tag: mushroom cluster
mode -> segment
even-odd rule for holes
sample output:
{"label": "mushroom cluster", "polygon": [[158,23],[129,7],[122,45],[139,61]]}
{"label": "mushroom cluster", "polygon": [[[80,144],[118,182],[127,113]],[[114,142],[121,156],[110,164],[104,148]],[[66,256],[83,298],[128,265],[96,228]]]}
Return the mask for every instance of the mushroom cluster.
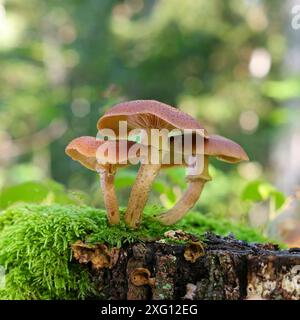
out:
{"label": "mushroom cluster", "polygon": [[[67,146],[66,153],[74,160],[78,161],[84,166],[99,173],[109,224],[118,224],[120,220],[119,208],[114,185],[114,177],[117,169],[131,164],[140,162],[140,167],[134,184],[131,191],[125,216],[125,222],[131,228],[136,229],[140,225],[143,211],[146,205],[152,185],[160,170],[174,166],[183,166],[187,168],[187,174],[186,178],[189,183],[188,188],[174,207],[156,218],[165,225],[172,225],[181,219],[195,204],[199,198],[206,183],[211,180],[209,173],[209,157],[216,157],[220,160],[231,163],[235,163],[248,160],[248,156],[241,146],[231,140],[215,135],[209,136],[203,125],[189,115],[175,108],[160,102],[152,100],[137,100],[117,104],[105,113],[99,120],[97,125],[98,131],[109,130],[112,136],[107,140],[90,137],[81,137],[74,140]],[[140,138],[139,143],[129,140],[138,133]],[[125,130],[119,125],[125,123]],[[199,149],[199,141],[202,141],[201,147]],[[113,153],[107,151],[114,148]],[[143,161],[146,154],[147,161]]]}
{"label": "mushroom cluster", "polygon": [[[129,151],[134,143],[129,141],[124,144],[122,140],[116,141],[111,141],[99,140],[94,137],[88,136],[84,136],[75,139],[69,143],[65,150],[67,155],[71,157],[72,159],[81,163],[85,167],[98,173],[100,177],[100,182],[103,194],[105,207],[106,207],[109,225],[118,224],[120,221],[119,207],[114,185],[114,180],[116,171],[118,168],[125,167],[130,164],[130,161],[136,161],[137,154],[129,155]],[[116,150],[115,154],[108,152],[109,149]],[[125,149],[121,147],[124,145]],[[102,150],[105,152],[98,152]]]}

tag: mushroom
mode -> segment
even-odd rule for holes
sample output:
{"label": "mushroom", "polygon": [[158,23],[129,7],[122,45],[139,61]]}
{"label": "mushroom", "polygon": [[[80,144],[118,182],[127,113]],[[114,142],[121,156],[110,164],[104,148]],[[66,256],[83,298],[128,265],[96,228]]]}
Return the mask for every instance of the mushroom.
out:
{"label": "mushroom", "polygon": [[184,252],[184,256],[185,260],[191,262],[191,263],[195,263],[200,257],[204,256],[205,252],[205,251],[204,247],[202,243],[198,241],[199,242],[193,242],[186,245]]}
{"label": "mushroom", "polygon": [[[213,135],[204,140],[204,155],[198,154],[191,155],[189,158],[189,162],[184,162],[184,165],[188,167],[188,172],[187,179],[189,183],[189,186],[187,190],[173,208],[162,214],[158,218],[159,221],[166,225],[172,225],[179,221],[196,203],[199,198],[206,183],[211,180],[208,169],[209,157],[214,156],[223,161],[231,163],[236,163],[249,160],[248,156],[241,146],[229,139],[217,135]],[[195,170],[195,166],[200,160],[204,161],[204,167],[201,173]],[[192,142],[192,152],[196,154],[194,139],[187,140]],[[165,165],[166,168],[176,164],[171,164],[169,165]],[[182,156],[184,156],[185,147],[183,150]],[[193,169],[193,175],[189,174]]]}
{"label": "mushroom", "polygon": [[119,258],[120,249],[114,248],[109,249],[105,244],[92,244],[84,243],[80,240],[75,243],[71,245],[73,253],[75,259],[79,261],[79,263],[86,264],[91,262],[93,268],[99,270],[105,268],[112,269],[116,264]]}
{"label": "mushroom", "polygon": [[[180,110],[155,100],[135,100],[117,104],[107,111],[99,120],[97,126],[99,130],[106,129],[112,129],[119,138],[127,138],[127,137],[131,130],[138,129],[142,129],[148,131],[152,129],[167,129],[170,131],[174,129],[184,130],[185,129],[189,130],[194,129],[203,130],[205,138],[207,134],[204,127],[200,124],[194,118]],[[122,120],[127,122],[127,131],[124,136],[120,136],[121,132],[119,132],[119,124]]]}
{"label": "mushroom", "polygon": [[86,264],[91,261],[92,257],[93,257],[94,251],[95,246],[93,245],[86,244],[79,240],[72,244],[71,245],[71,246],[73,253],[74,258],[80,262],[78,263]]}
{"label": "mushroom", "polygon": [[[206,132],[203,126],[197,122],[194,118],[179,110],[166,104],[153,100],[137,100],[118,104],[113,107],[98,121],[98,130],[111,129],[120,138],[123,134],[120,130],[119,125],[121,121],[126,121],[127,125],[126,137],[129,132],[134,129],[140,129],[148,139],[145,144],[152,145],[154,141],[151,140],[156,138],[151,135],[151,129],[184,130],[199,130],[203,136],[207,137]],[[132,189],[128,204],[127,210],[125,216],[125,220],[129,227],[133,228],[137,228],[140,224],[142,213],[147,202],[152,184],[161,169],[161,164],[159,160],[158,163],[142,163],[139,170],[136,181]]]}
{"label": "mushroom", "polygon": [[[134,142],[122,140],[118,141],[110,141],[98,140],[94,137],[86,136],[85,136],[74,139],[66,148],[66,154],[74,160],[79,162],[88,169],[98,172],[100,176],[100,180],[104,199],[104,201],[108,216],[108,221],[110,225],[118,224],[120,220],[119,209],[114,184],[114,177],[117,168],[127,166],[130,161],[135,161],[136,155],[129,155],[129,151]],[[102,151],[115,150],[115,154],[108,152],[99,152],[100,147]],[[125,148],[120,147],[124,142]]]}
{"label": "mushroom", "polygon": [[155,284],[155,278],[151,278],[151,274],[149,270],[145,268],[136,268],[131,274],[130,279],[132,284],[138,287],[140,286],[149,285],[153,287]]}

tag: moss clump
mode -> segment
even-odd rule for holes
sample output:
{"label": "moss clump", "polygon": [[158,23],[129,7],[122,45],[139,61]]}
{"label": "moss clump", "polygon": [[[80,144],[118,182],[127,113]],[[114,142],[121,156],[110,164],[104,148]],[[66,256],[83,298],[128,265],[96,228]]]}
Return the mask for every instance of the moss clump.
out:
{"label": "moss clump", "polygon": [[[63,207],[59,206],[26,205],[11,208],[1,214],[0,219],[1,230],[0,235],[0,264],[6,267],[6,288],[2,294],[6,299],[69,299],[84,298],[88,295],[93,293],[93,286],[86,270],[75,264],[71,263],[71,252],[69,248],[69,244],[97,230],[97,220],[101,220],[105,213],[102,213],[98,219],[97,211],[90,208]],[[13,220],[13,224],[9,223]]]}
{"label": "moss clump", "polygon": [[233,223],[223,218],[218,218],[218,219],[195,212],[190,212],[177,226],[196,235],[200,235],[206,232],[213,232],[224,237],[230,233],[234,234],[237,239],[242,240],[249,242],[253,242],[260,243],[268,242],[272,241],[254,229],[246,226],[240,223]]}
{"label": "moss clump", "polygon": [[155,213],[161,212],[160,208],[148,208],[145,213],[143,222],[140,229],[135,231],[127,229],[124,222],[117,226],[107,227],[106,211],[83,206],[39,205],[20,205],[8,209],[0,214],[0,264],[6,267],[6,288],[0,291],[0,298],[5,299],[84,299],[91,296],[102,298],[98,293],[87,269],[73,262],[70,244],[76,242],[78,239],[93,243],[105,243],[111,246],[120,246],[124,243],[162,238],[165,231],[179,228],[199,235],[206,231],[213,231],[220,234],[235,233],[239,239],[254,241],[263,241],[267,240],[251,229],[240,226],[235,226],[229,222],[216,220],[204,216],[198,213],[191,213],[180,223],[175,226],[169,227],[162,226],[152,218]]}

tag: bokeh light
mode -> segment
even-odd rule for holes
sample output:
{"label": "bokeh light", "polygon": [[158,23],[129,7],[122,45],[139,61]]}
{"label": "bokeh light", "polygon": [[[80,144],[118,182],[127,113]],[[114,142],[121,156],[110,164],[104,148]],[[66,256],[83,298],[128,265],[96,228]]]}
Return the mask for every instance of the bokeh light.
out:
{"label": "bokeh light", "polygon": [[83,98],[77,98],[72,102],[71,107],[73,113],[75,117],[81,118],[85,117],[89,114],[91,109],[89,101]]}
{"label": "bokeh light", "polygon": [[260,49],[255,49],[252,53],[249,64],[249,70],[252,76],[257,78],[261,78],[265,77],[269,73],[271,66],[272,59],[270,54],[266,49],[258,48]]}
{"label": "bokeh light", "polygon": [[241,127],[245,132],[249,134],[254,132],[258,127],[259,123],[259,117],[256,112],[252,110],[248,110],[241,113],[239,121]]}

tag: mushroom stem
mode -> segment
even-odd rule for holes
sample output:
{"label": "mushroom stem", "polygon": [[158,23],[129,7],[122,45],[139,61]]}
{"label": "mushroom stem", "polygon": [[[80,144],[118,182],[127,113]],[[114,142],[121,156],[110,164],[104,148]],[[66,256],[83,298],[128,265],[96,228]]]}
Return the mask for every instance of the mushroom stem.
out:
{"label": "mushroom stem", "polygon": [[125,221],[130,228],[136,229],[140,224],[142,214],[145,206],[147,202],[152,184],[159,172],[162,164],[141,164],[136,180],[135,184],[133,185],[128,204],[127,210],[125,216]]}
{"label": "mushroom stem", "polygon": [[100,181],[104,199],[104,203],[107,211],[108,219],[109,224],[112,225],[119,224],[120,220],[119,207],[114,185],[114,180],[115,176],[114,173],[110,173],[109,170],[100,170],[99,173],[100,177]]}
{"label": "mushroom stem", "polygon": [[[175,204],[173,208],[162,214],[157,217],[160,222],[165,225],[171,225],[176,223],[185,216],[185,215],[190,209],[194,207],[197,201],[200,197],[206,183],[211,180],[209,173],[209,157],[205,155],[203,159],[201,155],[196,156],[191,156],[189,159],[190,162],[188,168],[188,172],[187,179],[189,182],[188,188],[179,201]],[[200,165],[202,162],[203,166]]]}
{"label": "mushroom stem", "polygon": [[171,225],[176,223],[183,218],[186,213],[192,208],[193,208],[200,196],[207,180],[197,179],[198,180],[191,181],[188,188],[182,197],[174,206],[174,207],[158,217],[158,219],[162,224],[167,225]]}

